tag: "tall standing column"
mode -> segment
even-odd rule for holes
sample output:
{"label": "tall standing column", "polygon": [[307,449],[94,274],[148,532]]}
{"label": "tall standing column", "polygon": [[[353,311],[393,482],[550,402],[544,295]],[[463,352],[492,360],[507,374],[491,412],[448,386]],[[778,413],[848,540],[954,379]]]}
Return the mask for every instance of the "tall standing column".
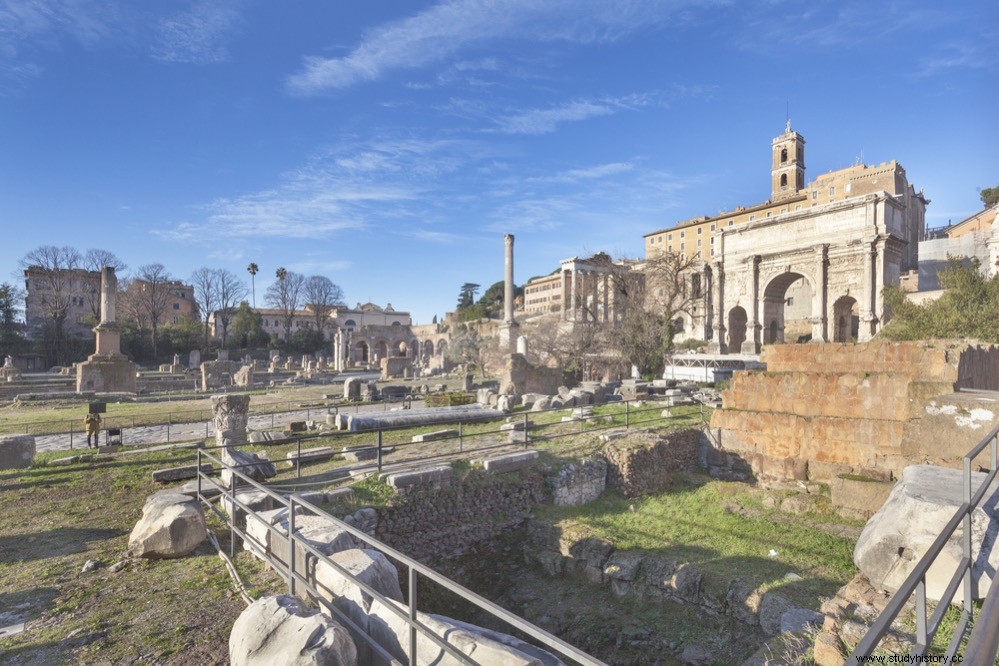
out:
{"label": "tall standing column", "polygon": [[874,266],[876,241],[864,243],[861,254],[864,264],[864,280],[862,292],[863,302],[860,309],[860,320],[861,324],[858,334],[858,342],[865,342],[872,339],[874,314]]}
{"label": "tall standing column", "polygon": [[749,330],[749,334],[747,338],[752,340],[754,354],[759,354],[761,350],[760,332],[761,328],[759,323],[760,319],[759,276],[760,263],[762,259],[760,255],[753,255],[751,259],[751,310],[748,323]]}
{"label": "tall standing column", "polygon": [[505,273],[504,296],[504,321],[508,324],[514,323],[514,257],[513,253],[514,243],[514,234],[507,234],[504,236],[505,246]]}
{"label": "tall standing column", "polygon": [[827,296],[828,276],[827,272],[828,256],[828,244],[821,244],[815,247],[815,274],[816,278],[814,288],[812,310],[812,342],[825,342],[827,327]]}
{"label": "tall standing column", "polygon": [[514,314],[514,268],[513,257],[514,235],[506,233],[504,237],[505,245],[505,268],[504,291],[504,321],[499,330],[500,346],[509,353],[516,353],[516,340],[518,336],[518,326],[515,321]]}
{"label": "tall standing column", "polygon": [[574,263],[570,272],[571,281],[570,284],[571,289],[570,308],[570,318],[573,322],[577,321],[576,309],[577,307],[577,273]]}

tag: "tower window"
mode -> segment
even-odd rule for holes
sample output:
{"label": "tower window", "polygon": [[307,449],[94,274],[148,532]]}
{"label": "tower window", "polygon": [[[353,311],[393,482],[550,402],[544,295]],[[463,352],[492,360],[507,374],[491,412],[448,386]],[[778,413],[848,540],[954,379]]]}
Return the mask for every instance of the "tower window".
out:
{"label": "tower window", "polygon": [[749,220],[750,221],[754,221],[755,219],[755,215],[750,215]]}
{"label": "tower window", "polygon": [[698,227],[697,232],[698,235],[701,235],[702,231],[702,228],[700,227]]}
{"label": "tower window", "polygon": [[780,187],[784,188],[785,187],[786,187],[788,182],[787,175],[788,174],[782,174],[780,177]]}
{"label": "tower window", "polygon": [[780,161],[782,164],[787,162],[788,158],[787,148],[783,148],[780,153]]}
{"label": "tower window", "polygon": [[835,193],[835,188],[834,186],[830,186],[829,191],[829,196],[833,196]]}

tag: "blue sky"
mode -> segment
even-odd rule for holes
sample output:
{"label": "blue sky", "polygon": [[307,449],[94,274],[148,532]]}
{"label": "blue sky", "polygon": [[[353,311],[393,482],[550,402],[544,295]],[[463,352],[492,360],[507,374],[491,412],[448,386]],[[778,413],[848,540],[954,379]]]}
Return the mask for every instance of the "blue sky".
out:
{"label": "blue sky", "polygon": [[159,261],[182,280],[201,265],[224,267],[244,276],[248,261],[259,263],[258,300],[277,267],[326,275],[343,287],[349,304],[370,301],[410,310],[419,324],[454,307],[462,282],[489,284],[503,278],[503,232],[516,233],[516,282],[551,271],[563,257],[599,251],[639,256],[643,234],[693,216],[760,202],[769,195],[770,142],[784,127],[786,109],[806,141],[806,178],[862,160],[870,164],[897,158],[931,200],[927,221],[935,227],[980,209],[977,188],[999,184],[997,106],[999,3],[652,0],[452,0],[441,2],[118,2],[106,0],[0,0],[0,279],[15,272],[19,257],[40,244],[109,248],[133,267]]}

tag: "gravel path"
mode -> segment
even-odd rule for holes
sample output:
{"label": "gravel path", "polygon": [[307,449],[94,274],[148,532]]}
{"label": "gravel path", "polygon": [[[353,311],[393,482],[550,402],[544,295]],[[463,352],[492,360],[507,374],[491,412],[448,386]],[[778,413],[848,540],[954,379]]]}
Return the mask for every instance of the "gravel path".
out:
{"label": "gravel path", "polygon": [[[211,421],[195,421],[197,422],[128,427],[123,429],[122,438],[125,445],[155,444],[188,441],[212,436]],[[334,409],[320,408],[305,409],[269,414],[252,415],[252,407],[248,425],[251,430],[268,430],[292,421],[325,420],[326,413],[334,413]],[[86,448],[86,437],[82,432],[36,436],[36,451],[46,451],[76,449]],[[353,413],[375,411],[386,411],[396,407],[401,407],[401,403],[382,403],[374,404],[345,406],[340,410],[345,413]],[[411,404],[414,408],[423,406],[422,399]],[[104,443],[104,433],[100,442]]]}

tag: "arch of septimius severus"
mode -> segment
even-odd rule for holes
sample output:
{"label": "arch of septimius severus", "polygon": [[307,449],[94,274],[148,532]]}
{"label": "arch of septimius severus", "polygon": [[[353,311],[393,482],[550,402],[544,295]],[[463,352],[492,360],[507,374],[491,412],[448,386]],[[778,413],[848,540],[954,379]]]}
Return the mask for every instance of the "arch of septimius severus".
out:
{"label": "arch of septimius severus", "polygon": [[907,182],[904,169],[895,161],[874,166],[858,165],[825,174],[806,185],[804,179],[804,138],[789,127],[773,141],[772,197],[762,204],[689,221],[645,235],[647,260],[667,251],[697,259],[694,271],[702,300],[686,322],[684,335],[709,340],[711,350],[720,353],[759,353],[762,345],[773,342],[869,340],[887,321],[882,288],[898,282],[901,275],[917,268],[918,242],[924,236],[926,197]]}

